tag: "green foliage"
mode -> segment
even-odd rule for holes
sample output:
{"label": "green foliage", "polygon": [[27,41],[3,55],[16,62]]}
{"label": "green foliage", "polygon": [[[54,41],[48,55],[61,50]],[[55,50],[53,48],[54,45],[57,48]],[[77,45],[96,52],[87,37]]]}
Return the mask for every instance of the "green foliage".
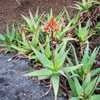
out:
{"label": "green foliage", "polygon": [[71,88],[73,96],[71,99],[71,100],[75,100],[73,99],[78,100],[95,100],[92,98],[98,99],[96,98],[100,97],[100,95],[95,95],[94,92],[96,90],[97,84],[96,86],[98,79],[98,77],[92,79],[91,77],[92,73],[88,73],[84,80],[81,82],[80,82],[78,78],[75,77],[72,79],[67,80],[69,81],[69,84]]}
{"label": "green foliage", "polygon": [[74,8],[78,9],[80,11],[89,11],[91,7],[92,7],[97,4],[100,4],[100,2],[96,0],[82,0],[82,2],[76,2],[75,7]]}
{"label": "green foliage", "polygon": [[27,17],[23,15],[22,16],[26,23],[25,30],[26,28],[25,32],[26,31],[25,33],[23,30],[20,32],[19,31],[20,37],[22,39],[18,40],[17,39],[17,44],[12,44],[11,47],[21,53],[28,56],[30,58],[34,58],[34,56],[31,56],[35,53],[32,51],[32,47],[37,48],[38,48],[39,43],[40,43],[39,39],[40,33],[42,29],[41,28],[40,21],[41,23],[42,14],[40,17],[38,14],[38,9],[35,15],[34,17],[29,9],[29,13],[30,17]]}
{"label": "green foliage", "polygon": [[38,12],[39,10],[38,8],[35,15],[36,16],[33,16],[31,10],[29,10],[29,15],[31,16],[27,17],[23,15],[22,16],[26,23],[26,25],[28,29],[28,31],[34,33],[38,32],[41,27],[40,28],[41,19],[43,15],[43,14],[39,16]]}
{"label": "green foliage", "polygon": [[100,29],[100,22],[98,22],[96,26],[97,29]]}
{"label": "green foliage", "polygon": [[100,35],[100,22],[98,22],[95,29],[96,29],[97,34]]}
{"label": "green foliage", "polygon": [[61,31],[56,33],[59,40],[60,39],[63,37],[64,37],[65,33],[66,33],[72,29],[75,28],[79,19],[79,15],[78,13],[75,17],[69,20],[67,26],[64,27],[64,29],[63,27]]}
{"label": "green foliage", "polygon": [[[86,48],[85,47],[84,52],[81,59],[79,60],[76,53],[74,46],[72,44],[72,49],[73,55],[75,60],[74,61],[75,64],[79,64],[79,63],[83,64],[82,67],[77,71],[79,72],[75,72],[82,78],[80,79],[84,79],[87,74],[92,71],[93,75],[94,76],[100,73],[100,70],[98,69],[94,69],[93,71],[93,66],[96,60],[97,54],[99,53],[100,49],[100,47],[96,47],[91,53],[89,46],[89,43],[87,43]],[[72,60],[70,60],[69,63],[73,64]]]}
{"label": "green foliage", "polygon": [[11,46],[12,44],[16,44],[16,40],[20,38],[19,34],[16,32],[15,27],[13,24],[11,28],[10,29],[7,25],[7,32],[4,34],[0,34],[0,46],[7,49],[8,51],[12,51],[12,47]]}
{"label": "green foliage", "polygon": [[44,76],[42,77],[50,78],[52,85],[54,90],[55,100],[57,100],[57,96],[59,88],[59,84],[60,78],[59,76],[61,75],[65,76],[65,72],[66,73],[72,72],[80,68],[81,65],[72,66],[68,67],[63,67],[66,65],[64,65],[66,57],[67,53],[68,55],[69,48],[67,51],[66,48],[67,40],[65,40],[60,44],[58,44],[58,47],[54,50],[52,50],[50,51],[52,55],[51,58],[48,58],[48,56],[46,56],[44,48],[41,47],[41,51],[39,51],[34,48],[33,49],[35,53],[37,58],[41,63],[43,65],[43,69],[31,72],[26,75],[31,76],[35,76],[39,77]]}
{"label": "green foliage", "polygon": [[86,25],[87,26],[82,26],[80,23],[77,29],[76,27],[76,34],[78,37],[81,43],[83,43],[87,41],[94,33],[90,28],[89,25],[89,20]]}
{"label": "green foliage", "polygon": [[32,50],[30,44],[30,42],[26,40],[27,41],[18,41],[18,45],[16,45],[12,44],[11,47],[20,53],[25,54],[29,54]]}
{"label": "green foliage", "polygon": [[[73,99],[78,100],[98,100],[98,99],[100,96],[100,95],[95,94],[94,91],[96,90],[100,90],[97,86],[97,85],[100,81],[99,75],[100,73],[100,68],[93,69],[93,64],[95,63],[97,54],[99,53],[100,48],[96,48],[92,51],[94,52],[90,52],[89,45],[87,42],[87,47],[85,48],[84,53],[81,59],[81,61],[79,61],[76,55],[75,49],[72,45],[72,47],[74,54],[75,61],[77,64],[81,63],[82,65],[83,66],[79,69],[77,70],[79,71],[75,71],[74,75],[76,74],[77,77],[73,77],[68,79],[68,81],[72,94],[72,96],[70,100],[75,100]],[[73,64],[72,61],[71,63]]]}
{"label": "green foliage", "polygon": [[[53,37],[59,40],[63,39],[63,38],[67,32],[76,27],[78,21],[80,16],[79,15],[78,13],[74,18],[70,18],[69,14],[66,8],[63,8],[61,12],[56,16],[55,17],[51,8],[50,13],[48,13],[48,14],[45,18],[45,19],[44,23],[45,21],[44,25],[47,24],[53,17],[55,20],[55,22],[53,22],[55,23],[51,22],[53,25],[54,23],[56,29],[56,26],[57,26],[59,26],[59,31],[53,31],[55,32],[52,31],[48,34],[51,35],[53,34],[55,36]],[[67,22],[67,25],[65,25],[66,23],[64,22],[66,19]],[[55,25],[55,24],[56,21],[56,23],[57,25]]]}
{"label": "green foliage", "polygon": [[77,22],[78,22],[80,15],[79,17],[79,13],[78,13],[72,18],[70,18],[68,13],[67,9],[64,9],[66,18],[67,19],[64,19],[68,21],[66,26],[64,26],[60,32],[57,32],[58,37],[60,38],[64,36],[65,34],[66,33],[77,26]]}
{"label": "green foliage", "polygon": [[91,71],[92,67],[93,69],[93,64],[95,63],[96,59],[96,57],[100,49],[100,48],[95,48],[91,54],[90,52],[89,45],[87,43],[87,46],[85,50],[84,49],[84,54],[82,59],[81,62],[83,65],[84,66],[80,69],[79,73],[80,71],[80,75],[84,77],[84,75]]}

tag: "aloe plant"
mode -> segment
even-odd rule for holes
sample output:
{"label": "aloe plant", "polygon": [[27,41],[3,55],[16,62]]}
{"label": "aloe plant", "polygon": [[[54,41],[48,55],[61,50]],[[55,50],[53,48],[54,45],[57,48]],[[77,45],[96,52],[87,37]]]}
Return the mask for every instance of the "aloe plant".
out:
{"label": "aloe plant", "polygon": [[76,3],[74,8],[78,9],[80,11],[89,11],[92,6],[93,8],[93,5],[98,4],[100,4],[100,2],[97,0],[82,0],[82,2],[76,2]]}
{"label": "aloe plant", "polygon": [[68,20],[68,24],[66,26],[62,28],[62,30],[57,32],[56,34],[59,40],[60,39],[62,38],[66,35],[64,34],[70,31],[70,30],[75,28],[77,25],[77,23],[79,19],[79,13],[73,18]]}
{"label": "aloe plant", "polygon": [[89,72],[85,78],[81,83],[78,78],[75,77],[68,80],[70,87],[72,91],[72,97],[70,97],[71,99],[69,100],[98,100],[100,97],[100,95],[99,94],[95,94],[94,92],[96,89],[98,81],[98,76],[94,78],[90,77],[92,76],[92,72]]}
{"label": "aloe plant", "polygon": [[53,55],[49,58],[48,57],[46,54],[45,50],[42,46],[40,50],[42,51],[39,51],[34,48],[33,49],[34,53],[35,53],[37,58],[41,63],[43,66],[43,68],[39,70],[37,70],[30,72],[27,74],[25,75],[29,76],[33,76],[33,77],[37,76],[38,78],[42,78],[41,77],[45,79],[46,78],[50,78],[51,83],[53,87],[55,98],[55,100],[57,100],[57,96],[59,88],[60,80],[60,76],[62,75],[66,77],[65,73],[73,72],[74,71],[80,68],[81,64],[68,67],[67,67],[64,65],[66,57],[67,53],[68,55],[69,48],[67,51],[66,48],[67,40],[64,40],[62,43],[57,46],[57,48],[52,51],[53,50],[47,49],[51,51],[48,51],[52,53],[49,53]]}
{"label": "aloe plant", "polygon": [[20,31],[19,30],[20,38],[22,39],[18,40],[17,39],[17,44],[16,45],[12,44],[11,47],[19,52],[28,56],[28,57],[32,57],[30,56],[33,55],[34,52],[33,52],[31,47],[38,48],[39,42],[40,42],[39,39],[40,34],[42,30],[40,23],[41,25],[41,21],[42,15],[39,16],[38,13],[38,8],[35,15],[36,16],[33,16],[31,10],[29,10],[29,15],[31,16],[27,17],[23,15],[22,16],[26,23],[26,25],[24,26],[26,30],[26,32]]}
{"label": "aloe plant", "polygon": [[0,46],[3,48],[5,48],[9,51],[13,50],[12,49],[11,45],[14,44],[16,44],[18,39],[20,39],[20,36],[17,32],[15,28],[14,23],[10,29],[7,25],[7,30],[5,34],[0,34]]}
{"label": "aloe plant", "polygon": [[[79,61],[79,57],[78,59],[74,46],[72,44],[72,49],[73,53],[74,57],[73,55],[74,59],[73,57],[74,61],[74,63],[77,64],[81,63],[82,65],[83,63],[82,67],[77,71],[79,72],[75,72],[82,78],[80,79],[84,79],[87,74],[92,71],[93,74],[92,77],[100,73],[100,70],[98,69],[92,69],[94,68],[94,64],[96,61],[97,54],[99,53],[100,48],[98,47],[97,47],[91,52],[89,47],[89,43],[87,42],[86,48],[84,50],[84,54],[83,52],[82,59],[81,57]],[[72,65],[73,63],[69,57],[69,64],[71,62]]]}
{"label": "aloe plant", "polygon": [[22,38],[19,40],[17,40],[17,44],[11,44],[11,47],[20,53],[21,53],[28,56],[30,59],[34,53],[32,50],[32,47],[37,48],[39,47],[39,32],[35,33],[37,34],[32,34],[31,38],[33,38],[31,40],[27,39],[27,37],[25,33],[18,33],[22,35],[20,37]]}
{"label": "aloe plant", "polygon": [[85,26],[82,26],[80,23],[77,29],[76,27],[76,34],[79,39],[81,43],[82,44],[86,42],[91,36],[95,34],[95,32],[91,29],[89,25],[89,21],[88,21]]}
{"label": "aloe plant", "polygon": [[[44,26],[45,26],[44,29],[45,32],[49,33],[49,35],[52,35],[53,33],[53,37],[59,40],[60,40],[65,36],[65,32],[66,33],[72,29],[75,28],[79,19],[79,14],[77,14],[74,18],[70,18],[69,14],[68,13],[67,9],[64,8],[58,15],[59,16],[54,16],[52,10],[52,8],[50,12],[47,16],[46,15]],[[68,22],[67,26],[66,24],[65,26],[63,21],[65,20],[69,21]],[[66,16],[66,19],[65,18]]]}
{"label": "aloe plant", "polygon": [[30,9],[29,11],[29,15],[31,16],[27,17],[23,15],[21,15],[23,19],[24,19],[26,23],[26,27],[27,27],[29,32],[36,33],[38,31],[40,31],[38,30],[42,27],[40,27],[41,21],[41,17],[42,19],[43,15],[42,13],[39,17],[38,11],[39,13],[39,9],[38,8],[34,17],[32,13]]}
{"label": "aloe plant", "polygon": [[90,55],[89,46],[88,44],[86,48],[87,49],[85,49],[83,57],[81,61],[81,62],[83,65],[83,66],[80,70],[80,76],[81,74],[84,78],[84,75],[91,71],[92,67],[93,69],[93,64],[95,63],[96,59],[96,57],[100,49],[99,47],[94,49],[92,53]]}

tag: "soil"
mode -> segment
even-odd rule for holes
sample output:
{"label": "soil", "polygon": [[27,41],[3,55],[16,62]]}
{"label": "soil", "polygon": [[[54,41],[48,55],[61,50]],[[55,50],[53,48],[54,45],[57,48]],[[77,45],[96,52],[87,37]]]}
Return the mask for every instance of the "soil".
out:
{"label": "soil", "polygon": [[[51,92],[50,90],[49,94],[43,97],[40,97],[45,94],[46,91],[48,91],[48,88],[44,85],[39,83],[41,82],[38,81],[33,81],[33,80],[28,78],[28,77],[23,76],[30,67],[28,65],[28,61],[26,60],[13,60],[9,61],[9,59],[12,57],[8,55],[5,55],[1,54],[0,57],[0,100],[55,100],[52,98],[54,98],[52,90]],[[63,97],[58,97],[58,100],[67,100]]]}
{"label": "soil", "polygon": [[[14,23],[22,18],[21,17],[20,15],[22,14],[26,15],[28,14],[28,10],[31,9],[32,9],[33,13],[35,13],[38,6],[40,8],[40,12],[48,11],[50,8],[53,8],[53,11],[57,14],[64,6],[70,10],[70,14],[73,14],[73,10],[74,9],[70,8],[75,0],[0,0],[0,32],[3,33],[5,29],[7,23],[8,24]],[[20,3],[20,4],[16,2],[17,1],[21,2]]]}

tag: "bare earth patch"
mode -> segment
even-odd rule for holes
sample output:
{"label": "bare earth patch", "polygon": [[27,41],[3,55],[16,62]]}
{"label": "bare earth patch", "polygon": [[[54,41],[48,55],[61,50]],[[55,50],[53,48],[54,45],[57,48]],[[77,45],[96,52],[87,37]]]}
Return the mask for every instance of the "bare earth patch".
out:
{"label": "bare earth patch", "polygon": [[20,14],[25,14],[25,16],[28,12],[29,8],[32,9],[33,13],[36,11],[37,7],[41,8],[40,9],[40,12],[47,11],[51,8],[53,8],[53,11],[56,13],[58,13],[61,8],[65,7],[63,6],[67,7],[70,11],[70,13],[73,13],[73,9],[68,8],[74,3],[73,2],[76,0],[17,0],[20,1],[20,6],[19,3],[16,2],[16,0],[0,0],[0,32],[3,32],[5,29],[6,24],[9,23],[13,23],[17,21],[18,19],[19,21],[21,17]]}

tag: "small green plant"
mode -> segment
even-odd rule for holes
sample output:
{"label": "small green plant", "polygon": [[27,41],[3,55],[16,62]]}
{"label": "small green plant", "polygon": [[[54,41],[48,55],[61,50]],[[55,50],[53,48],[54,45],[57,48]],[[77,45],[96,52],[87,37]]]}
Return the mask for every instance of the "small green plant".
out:
{"label": "small green plant", "polygon": [[[80,64],[79,63],[83,64],[81,68],[79,69],[77,73],[81,78],[82,79],[84,79],[86,75],[90,72],[91,72],[91,71],[93,68],[93,64],[95,63],[97,55],[99,52],[100,48],[98,47],[96,47],[93,51],[92,53],[89,48],[89,43],[87,43],[87,45],[82,56],[81,60],[78,59],[76,52],[74,47],[72,45],[72,49],[74,53],[73,52],[74,56],[75,60],[74,60],[76,64]],[[94,72],[98,72],[99,71],[98,69],[95,71]],[[71,63],[73,64],[72,61]],[[98,70],[98,71],[97,71],[97,70]]]}
{"label": "small green plant", "polygon": [[89,26],[89,22],[87,22],[86,26],[82,26],[80,23],[77,29],[76,27],[76,35],[77,35],[79,39],[82,44],[86,42],[93,34],[95,34],[91,29]]}
{"label": "small green plant", "polygon": [[41,26],[41,20],[43,16],[43,14],[40,15],[40,17],[38,13],[39,9],[37,9],[35,16],[33,16],[31,10],[29,10],[29,15],[31,16],[27,17],[23,15],[22,16],[23,20],[24,19],[26,23],[26,25],[28,32],[35,33],[36,33],[40,30]]}
{"label": "small green plant", "polygon": [[100,96],[99,94],[95,94],[94,92],[96,89],[98,81],[98,76],[94,78],[91,78],[92,73],[90,71],[85,78],[81,83],[78,78],[75,77],[68,80],[69,81],[70,89],[71,87],[73,98],[72,96],[70,100],[99,100]]}
{"label": "small green plant", "polygon": [[93,8],[93,5],[98,4],[100,4],[100,2],[96,0],[82,0],[82,2],[76,2],[75,7],[74,8],[78,9],[80,11],[89,11],[92,6]]}
{"label": "small green plant", "polygon": [[19,34],[16,32],[15,27],[16,26],[12,25],[11,30],[7,25],[7,30],[6,34],[0,34],[0,46],[8,50],[8,51],[12,51],[12,47],[11,46],[12,44],[16,44],[18,38],[19,39],[20,38]]}
{"label": "small green plant", "polygon": [[18,51],[18,53],[26,55],[30,54],[32,51],[30,44],[31,43],[27,40],[23,41],[17,41],[17,45],[15,44],[11,44],[11,47],[17,51]]}
{"label": "small green plant", "polygon": [[17,40],[17,44],[12,44],[11,47],[20,53],[25,55],[29,57],[30,58],[32,58],[32,55],[35,53],[32,51],[32,47],[37,48],[39,47],[39,32],[35,33],[37,34],[32,34],[31,38],[30,40],[30,36],[28,39],[28,36],[24,33],[19,33],[21,37],[21,39],[19,40]]}
{"label": "small green plant", "polygon": [[12,44],[11,47],[16,50],[20,53],[21,53],[28,56],[30,59],[34,53],[35,52],[33,52],[31,47],[38,48],[39,42],[40,42],[39,39],[40,34],[42,30],[41,25],[41,21],[42,15],[40,16],[38,15],[38,11],[37,9],[36,13],[34,17],[29,9],[29,13],[30,17],[27,17],[23,15],[22,16],[26,23],[26,24],[23,29],[23,26],[22,29],[18,29],[21,30],[19,32],[21,39],[19,40],[17,40],[17,44],[15,45]]}
{"label": "small green plant", "polygon": [[90,52],[89,45],[87,43],[87,46],[84,52],[83,58],[82,58],[81,62],[83,65],[79,71],[80,75],[84,78],[87,73],[90,72],[93,67],[94,62],[95,64],[96,58],[96,57],[100,49],[100,48],[95,48],[91,54]]}
{"label": "small green plant", "polygon": [[67,40],[65,40],[60,44],[58,45],[56,49],[52,50],[48,49],[51,50],[48,52],[52,52],[49,54],[51,54],[51,58],[49,55],[50,58],[47,57],[49,56],[47,56],[45,51],[41,46],[41,50],[40,48],[41,51],[39,51],[34,48],[33,47],[34,53],[35,53],[37,58],[41,63],[43,66],[43,68],[39,70],[36,70],[27,74],[27,76],[34,76],[32,77],[38,76],[36,77],[41,78],[42,76],[42,80],[44,77],[44,79],[46,78],[50,78],[51,83],[53,87],[55,98],[55,100],[57,100],[57,96],[59,88],[60,81],[60,77],[62,74],[65,78],[66,77],[65,73],[73,72],[74,71],[80,68],[81,64],[79,65],[74,66],[66,67],[65,63],[66,55],[68,54],[69,48],[67,51],[66,48]]}

